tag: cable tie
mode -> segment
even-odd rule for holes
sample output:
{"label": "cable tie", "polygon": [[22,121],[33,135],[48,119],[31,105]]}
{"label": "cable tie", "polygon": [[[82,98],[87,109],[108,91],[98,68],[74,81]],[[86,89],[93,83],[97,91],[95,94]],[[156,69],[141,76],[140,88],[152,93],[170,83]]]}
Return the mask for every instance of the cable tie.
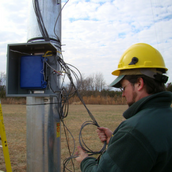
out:
{"label": "cable tie", "polygon": [[58,71],[54,70],[55,73],[59,73],[58,74],[63,76],[62,72],[61,74],[60,71]]}
{"label": "cable tie", "polygon": [[48,51],[42,56],[44,57],[48,57],[53,55],[52,51]]}
{"label": "cable tie", "polygon": [[56,51],[60,54],[62,54],[60,51]]}

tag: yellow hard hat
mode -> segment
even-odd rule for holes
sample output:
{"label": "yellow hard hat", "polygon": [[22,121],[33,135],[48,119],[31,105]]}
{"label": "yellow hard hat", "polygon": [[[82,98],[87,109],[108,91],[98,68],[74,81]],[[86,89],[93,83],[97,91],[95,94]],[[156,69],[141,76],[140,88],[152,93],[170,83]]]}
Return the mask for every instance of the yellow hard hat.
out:
{"label": "yellow hard hat", "polygon": [[154,68],[165,69],[165,71],[169,70],[165,67],[165,64],[162,56],[158,50],[157,50],[153,47],[145,43],[137,43],[128,48],[123,54],[120,59],[117,70],[113,71],[112,74],[118,76],[120,75],[120,71],[125,70],[131,69],[146,68],[151,68],[156,69]]}
{"label": "yellow hard hat", "polygon": [[[137,43],[128,48],[123,54],[120,59],[117,70],[113,71],[112,74],[118,76],[109,86],[116,87],[120,87],[120,82],[124,77],[126,75],[137,75],[142,74],[152,78],[160,82],[165,83],[167,82],[168,78],[167,76],[161,74],[164,73],[168,70],[165,66],[165,64],[162,56],[158,50],[157,50],[153,47],[145,43]],[[160,71],[156,69],[164,69]]]}

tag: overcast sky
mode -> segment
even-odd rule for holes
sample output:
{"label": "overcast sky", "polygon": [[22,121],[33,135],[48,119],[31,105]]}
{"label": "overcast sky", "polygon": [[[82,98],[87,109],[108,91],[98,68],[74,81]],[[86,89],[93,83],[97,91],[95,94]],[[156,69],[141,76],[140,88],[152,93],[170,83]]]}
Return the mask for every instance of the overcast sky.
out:
{"label": "overcast sky", "polygon": [[[62,11],[62,44],[66,44],[62,48],[65,62],[69,63],[77,67],[84,76],[89,76],[98,73],[102,73],[107,84],[110,84],[116,77],[111,74],[112,71],[116,69],[120,58],[123,52],[134,43],[143,42],[151,45],[158,49],[164,58],[166,66],[169,70],[168,71],[169,78],[168,82],[172,82],[172,0],[69,0],[69,1]],[[1,59],[0,68],[0,72],[6,71],[6,62],[7,44],[14,43],[27,43],[27,28],[28,6],[28,0],[1,0],[0,7],[0,13],[1,11],[0,20],[1,25],[0,28],[0,61]]]}

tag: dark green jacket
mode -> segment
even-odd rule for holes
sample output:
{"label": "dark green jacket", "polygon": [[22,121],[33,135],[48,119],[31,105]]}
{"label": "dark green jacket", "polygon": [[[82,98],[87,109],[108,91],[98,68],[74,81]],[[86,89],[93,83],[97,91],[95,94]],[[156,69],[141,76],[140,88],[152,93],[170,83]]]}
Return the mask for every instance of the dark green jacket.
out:
{"label": "dark green jacket", "polygon": [[172,110],[171,106],[172,98],[172,92],[164,92],[158,93],[144,98],[138,101],[128,108],[123,114],[126,119],[124,122],[122,122],[114,132],[112,137],[108,145],[107,151],[103,154],[98,162],[95,158],[89,157],[85,158],[81,163],[81,171],[84,172],[172,172]]}

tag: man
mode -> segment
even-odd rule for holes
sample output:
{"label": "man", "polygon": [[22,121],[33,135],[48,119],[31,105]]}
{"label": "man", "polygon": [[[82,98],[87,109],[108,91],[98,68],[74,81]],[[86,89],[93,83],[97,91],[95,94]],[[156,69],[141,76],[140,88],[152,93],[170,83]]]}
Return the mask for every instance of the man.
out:
{"label": "man", "polygon": [[122,92],[122,96],[126,98],[126,101],[129,107],[122,115],[127,119],[121,123],[114,132],[110,131],[108,128],[100,127],[98,130],[98,134],[101,141],[107,141],[108,147],[105,153],[101,157],[99,161],[92,157],[88,157],[87,153],[85,152],[79,147],[78,148],[79,156],[75,159],[80,163],[81,171],[84,172],[172,172],[172,110],[171,106],[172,98],[172,93],[165,91],[165,87],[164,85],[167,81],[168,77],[163,74],[167,71],[162,57],[160,53],[150,45],[142,43],[135,44],[125,51],[120,60],[118,65],[118,69],[111,74],[118,76],[110,86],[121,88]]}

